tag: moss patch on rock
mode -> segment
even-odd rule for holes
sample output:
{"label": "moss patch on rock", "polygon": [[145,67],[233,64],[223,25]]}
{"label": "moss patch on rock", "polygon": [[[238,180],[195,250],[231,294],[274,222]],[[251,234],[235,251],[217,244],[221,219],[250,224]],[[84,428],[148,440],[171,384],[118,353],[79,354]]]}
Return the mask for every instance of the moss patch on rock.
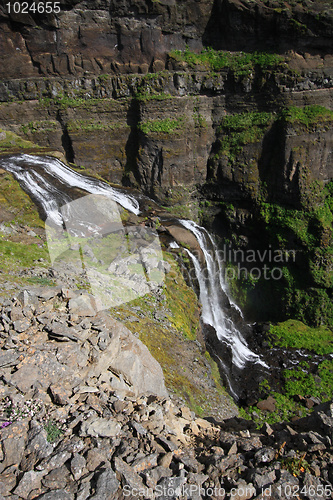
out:
{"label": "moss patch on rock", "polygon": [[269,334],[273,344],[290,348],[303,348],[318,354],[329,354],[333,353],[333,331],[326,327],[312,328],[297,320],[288,320],[271,327]]}

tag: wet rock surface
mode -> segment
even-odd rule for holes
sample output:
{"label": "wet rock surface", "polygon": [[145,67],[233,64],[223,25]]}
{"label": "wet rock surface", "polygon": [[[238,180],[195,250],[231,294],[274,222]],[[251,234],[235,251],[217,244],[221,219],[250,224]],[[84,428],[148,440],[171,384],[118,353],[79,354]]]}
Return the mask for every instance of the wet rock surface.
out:
{"label": "wet rock surface", "polygon": [[[80,317],[67,307],[76,296],[72,290],[53,287],[25,290],[12,299],[2,299],[0,310],[1,338],[0,368],[1,372],[0,390],[1,403],[0,494],[3,498],[85,499],[141,498],[175,498],[180,499],[223,498],[291,498],[295,492],[300,498],[332,498],[332,466],[333,408],[329,403],[315,406],[311,416],[287,424],[265,425],[258,431],[252,422],[235,417],[221,421],[199,418],[188,408],[174,403],[166,393],[162,373],[156,361],[140,347],[140,343],[125,327],[105,313],[90,316],[82,310]],[[146,376],[131,373],[123,363],[113,364],[115,351],[118,359],[134,344],[133,357],[139,353]],[[98,338],[101,332],[105,332],[102,350]],[[143,384],[148,377],[152,384]],[[144,361],[149,356],[148,366]],[[121,347],[117,352],[117,341]]]}

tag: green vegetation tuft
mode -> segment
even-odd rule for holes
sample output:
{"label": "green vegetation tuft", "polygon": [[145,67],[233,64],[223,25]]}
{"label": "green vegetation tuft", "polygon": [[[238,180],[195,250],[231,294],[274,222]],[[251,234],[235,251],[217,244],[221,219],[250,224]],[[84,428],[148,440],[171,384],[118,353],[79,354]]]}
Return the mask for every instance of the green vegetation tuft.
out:
{"label": "green vegetation tuft", "polygon": [[10,173],[5,172],[4,174],[0,175],[0,205],[3,210],[6,210],[7,214],[6,218],[13,224],[21,224],[36,227],[44,228],[44,223],[41,219],[35,205],[30,198],[21,188],[19,184]]}
{"label": "green vegetation tuft", "polygon": [[[119,128],[123,128],[125,127],[123,124],[115,122],[103,122],[99,120],[87,120],[79,119],[77,120],[72,120],[68,121],[67,125],[67,129],[69,132],[86,131],[90,132],[91,131],[111,131],[115,130]],[[130,126],[126,126],[128,128]]]}
{"label": "green vegetation tuft", "polygon": [[63,433],[63,431],[55,421],[49,420],[47,424],[45,426],[45,430],[47,434],[47,441],[50,443],[54,443]]}
{"label": "green vegetation tuft", "polygon": [[215,50],[211,48],[205,48],[199,53],[192,52],[187,48],[185,51],[175,50],[169,53],[169,57],[179,62],[183,62],[187,63],[189,67],[194,68],[201,66],[207,70],[218,71],[229,68],[239,75],[247,75],[257,67],[266,70],[286,67],[285,58],[278,54],[263,52],[255,52],[251,53],[241,52],[232,52],[220,50]]}
{"label": "green vegetation tuft", "polygon": [[246,112],[225,116],[222,120],[218,131],[221,135],[219,151],[216,156],[217,159],[222,155],[226,155],[230,162],[234,162],[237,156],[242,150],[245,144],[253,143],[259,141],[264,135],[267,129],[272,122],[274,116],[272,113],[262,112]]}
{"label": "green vegetation tuft", "polygon": [[280,111],[280,119],[281,119],[288,123],[297,123],[310,127],[314,125],[333,121],[333,111],[330,110],[322,106],[316,105],[311,105],[303,107],[290,106]]}
{"label": "green vegetation tuft", "polygon": [[27,124],[22,125],[21,128],[22,132],[26,135],[33,134],[40,132],[40,131],[45,132],[52,132],[56,131],[59,127],[59,122],[58,122],[54,120],[41,120],[39,121],[32,121]]}
{"label": "green vegetation tuft", "polygon": [[299,321],[291,319],[271,327],[269,333],[271,339],[274,344],[290,348],[303,348],[308,350],[317,354],[329,354],[333,353],[333,333],[331,329],[323,326],[315,328],[312,328]]}
{"label": "green vegetation tuft", "polygon": [[32,267],[35,261],[42,258],[46,261],[48,261],[48,253],[46,249],[37,244],[26,244],[19,242],[7,241],[4,236],[0,236],[0,259],[1,263],[0,268],[5,272],[8,270],[14,271],[20,267]]}
{"label": "green vegetation tuft", "polygon": [[137,127],[145,134],[154,133],[174,133],[178,131],[184,127],[185,118],[184,116],[174,119],[169,118],[152,120],[140,123]]}
{"label": "green vegetation tuft", "polygon": [[33,150],[34,149],[40,149],[39,146],[29,141],[23,139],[13,132],[7,131],[0,129],[0,153],[4,154],[7,153],[16,152],[22,149],[26,150],[29,149]]}

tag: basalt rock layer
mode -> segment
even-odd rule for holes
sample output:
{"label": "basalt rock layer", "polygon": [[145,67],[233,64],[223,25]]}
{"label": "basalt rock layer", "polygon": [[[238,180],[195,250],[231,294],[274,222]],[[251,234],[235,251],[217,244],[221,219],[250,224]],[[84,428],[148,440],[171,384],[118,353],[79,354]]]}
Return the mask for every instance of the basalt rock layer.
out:
{"label": "basalt rock layer", "polygon": [[330,53],[332,48],[331,30],[332,14],[329,4],[318,0],[280,6],[279,2],[250,2],[235,0],[208,0],[200,1],[162,0],[158,1],[144,0],[104,0],[93,2],[67,0],[60,3],[60,12],[48,14],[30,12],[26,13],[2,3],[0,12],[2,56],[0,76],[10,78],[55,75],[65,76],[72,75],[115,73],[144,73],[163,70],[168,62],[167,54],[170,50],[184,49],[187,44],[191,50],[199,50],[204,46],[212,46],[216,49],[239,50],[262,50],[263,46],[269,50],[279,51],[298,50],[309,53],[316,52]]}

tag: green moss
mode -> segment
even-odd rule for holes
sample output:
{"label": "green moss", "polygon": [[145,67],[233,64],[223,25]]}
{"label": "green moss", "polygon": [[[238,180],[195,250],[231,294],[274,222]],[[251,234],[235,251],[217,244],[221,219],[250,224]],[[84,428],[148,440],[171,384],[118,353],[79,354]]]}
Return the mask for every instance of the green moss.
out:
{"label": "green moss", "polygon": [[316,105],[308,105],[310,106],[301,107],[291,106],[281,110],[280,115],[280,119],[281,119],[288,123],[297,123],[310,127],[314,125],[326,123],[333,121],[333,111],[330,110],[322,106]]}
{"label": "green moss", "polygon": [[169,255],[168,259],[171,266],[171,272],[166,275],[166,287],[165,291],[166,295],[166,303],[171,313],[169,319],[176,330],[184,335],[187,339],[195,340],[197,331],[199,326],[199,315],[198,311],[197,298],[194,291],[186,285],[176,262]]}
{"label": "green moss", "polygon": [[48,263],[48,251],[43,247],[38,246],[38,244],[26,244],[19,242],[7,241],[3,235],[0,239],[0,260],[1,262],[0,267],[5,272],[9,270],[13,271],[22,267],[32,267],[37,259],[43,258]]}
{"label": "green moss", "polygon": [[4,209],[8,212],[7,216],[13,224],[18,224],[27,225],[33,227],[44,227],[44,223],[41,219],[35,205],[30,198],[21,188],[19,184],[10,173],[6,173],[0,176],[0,201],[2,209]]}
{"label": "green moss", "polygon": [[317,354],[328,354],[333,353],[333,331],[325,327],[311,328],[299,321],[290,319],[270,328],[270,336],[273,342],[277,345],[292,348],[304,348]]}
{"label": "green moss", "polygon": [[[23,139],[13,132],[7,131],[0,129],[0,153],[4,154],[12,152],[16,152],[22,149],[40,149],[39,146],[29,141]],[[5,134],[4,138],[2,136]]]}
{"label": "green moss", "polygon": [[59,122],[52,120],[41,120],[39,121],[32,121],[27,124],[21,126],[21,129],[23,133],[27,135],[30,133],[35,134],[33,133],[44,132],[53,132],[59,128]]}
{"label": "green moss", "polygon": [[160,92],[162,93],[150,93],[147,89],[144,93],[144,90],[137,93],[136,92],[135,99],[142,102],[148,102],[153,100],[162,101],[168,100],[170,99],[174,99],[175,97],[168,93]]}
{"label": "green moss", "polygon": [[222,385],[221,382],[221,378],[219,368],[216,362],[213,360],[208,351],[205,351],[205,356],[210,366],[211,370],[211,375],[213,379],[218,392],[218,393],[223,394],[225,394],[225,389]]}
{"label": "green moss", "polygon": [[264,112],[247,112],[245,113],[239,113],[227,116],[223,118],[219,127],[218,132],[220,136],[220,146],[215,158],[219,158],[222,155],[226,155],[230,162],[234,162],[237,156],[243,149],[244,145],[257,142],[262,139],[267,129],[273,120],[273,114]]}
{"label": "green moss", "polygon": [[112,122],[103,122],[99,120],[90,120],[79,119],[77,120],[72,120],[68,121],[67,125],[67,129],[69,132],[86,131],[111,131],[115,130],[119,128],[131,128],[124,124]]}
{"label": "green moss", "polygon": [[[164,257],[171,265],[171,270],[166,276],[163,293],[159,295],[150,294],[116,308],[112,309],[112,314],[126,325],[134,334],[139,335],[140,340],[146,345],[153,356],[161,364],[168,390],[185,400],[191,409],[199,415],[206,414],[211,414],[211,407],[217,408],[225,398],[229,399],[221,384],[217,368],[212,360],[207,364],[194,340],[199,326],[199,307],[197,298],[192,289],[187,286],[177,264],[172,254],[164,253]],[[191,367],[193,362],[192,356],[196,356],[196,366],[200,366],[205,378],[212,377],[214,383],[208,391],[203,389],[200,380],[194,381]],[[207,360],[210,355],[206,355]]]}
{"label": "green moss", "polygon": [[285,57],[273,53],[255,52],[251,53],[241,52],[218,51],[211,48],[205,48],[202,52],[198,53],[193,52],[188,49],[184,51],[176,50],[169,53],[170,58],[180,62],[186,62],[190,68],[195,68],[201,66],[208,70],[217,71],[228,68],[233,70],[236,74],[248,74],[257,67],[264,69],[283,68],[285,65]]}
{"label": "green moss", "polygon": [[185,117],[181,116],[181,117],[174,119],[169,118],[161,119],[151,120],[144,122],[139,123],[138,127],[144,134],[157,133],[155,132],[164,133],[174,133],[180,130],[184,127],[185,121]]}
{"label": "green moss", "polygon": [[291,398],[283,394],[272,391],[269,393],[275,400],[275,411],[271,412],[261,411],[255,406],[252,406],[246,409],[242,408],[240,411],[240,415],[244,418],[253,420],[259,428],[266,422],[271,425],[280,422],[285,422],[296,416],[305,416],[309,413],[307,409],[301,405],[297,403]]}

